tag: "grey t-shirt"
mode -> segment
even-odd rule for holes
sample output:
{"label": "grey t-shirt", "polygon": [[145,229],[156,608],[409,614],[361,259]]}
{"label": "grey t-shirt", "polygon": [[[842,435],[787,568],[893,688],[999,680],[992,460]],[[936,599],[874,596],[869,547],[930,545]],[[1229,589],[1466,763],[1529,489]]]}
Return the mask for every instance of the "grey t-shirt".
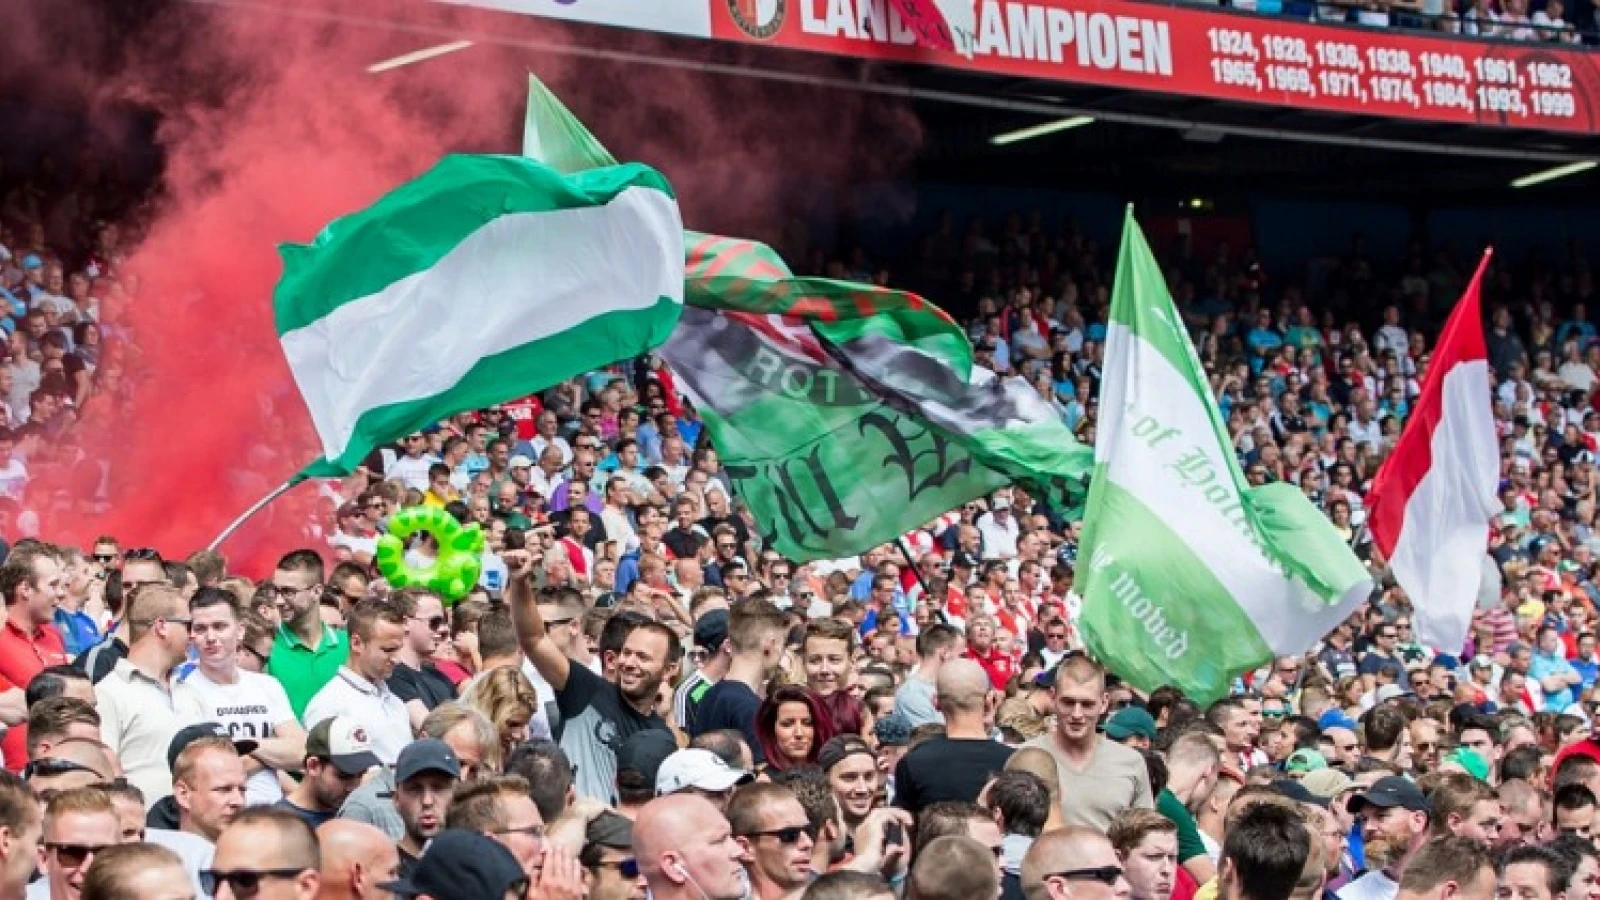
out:
{"label": "grey t-shirt", "polygon": [[895,693],[894,713],[908,721],[912,728],[925,724],[942,723],[943,719],[934,702],[936,692],[935,685],[919,677],[913,672]]}
{"label": "grey t-shirt", "polygon": [[351,794],[340,809],[339,817],[372,825],[387,834],[392,841],[399,842],[404,836],[404,824],[392,799],[395,788],[393,771],[386,767]]}
{"label": "grey t-shirt", "polygon": [[1146,764],[1139,752],[1098,735],[1088,766],[1081,770],[1072,768],[1062,754],[1053,730],[1027,742],[1024,746],[1045,749],[1056,761],[1060,781],[1061,813],[1066,824],[1081,825],[1105,832],[1118,811],[1132,807],[1154,809]]}

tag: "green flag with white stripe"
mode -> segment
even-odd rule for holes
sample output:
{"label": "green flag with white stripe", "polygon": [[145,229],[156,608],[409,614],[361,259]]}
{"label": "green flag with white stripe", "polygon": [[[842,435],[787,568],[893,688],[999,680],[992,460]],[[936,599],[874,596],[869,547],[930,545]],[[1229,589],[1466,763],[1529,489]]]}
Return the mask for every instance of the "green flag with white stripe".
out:
{"label": "green flag with white stripe", "polygon": [[565,175],[532,160],[515,156],[452,155],[367,208],[331,222],[311,244],[280,247],[285,270],[274,294],[275,325],[296,384],[306,402],[325,455],[302,472],[303,477],[350,473],[373,448],[461,411],[497,404],[547,388],[575,375],[648,351],[670,335],[682,311],[685,253],[678,204],[665,178],[646,166],[626,163]]}
{"label": "green flag with white stripe", "polygon": [[1106,343],[1095,463],[1078,562],[1077,587],[1084,599],[1082,626],[1091,652],[1113,672],[1145,691],[1168,683],[1205,702],[1227,695],[1233,677],[1278,655],[1303,653],[1370,595],[1371,576],[1331,525],[1295,485],[1276,483],[1252,489],[1245,481],[1230,438],[1192,344],[1130,209],[1123,232]]}

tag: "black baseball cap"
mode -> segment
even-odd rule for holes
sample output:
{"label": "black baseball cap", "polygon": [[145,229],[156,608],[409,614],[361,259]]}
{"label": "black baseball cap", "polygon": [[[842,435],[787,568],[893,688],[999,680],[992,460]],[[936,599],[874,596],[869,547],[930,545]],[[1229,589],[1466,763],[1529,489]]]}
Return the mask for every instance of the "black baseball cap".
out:
{"label": "black baseball cap", "polygon": [[730,618],[729,611],[721,609],[714,609],[704,613],[695,621],[694,632],[694,645],[710,652],[716,652],[727,638]]}
{"label": "black baseball cap", "polygon": [[413,897],[425,894],[437,900],[484,900],[488,898],[500,898],[527,878],[516,858],[500,843],[479,832],[462,829],[448,829],[439,833],[428,845],[426,850],[408,877],[377,885],[401,897]]}
{"label": "black baseball cap", "polygon": [[1369,805],[1385,809],[1399,807],[1416,812],[1426,812],[1429,808],[1428,800],[1415,783],[1402,776],[1385,776],[1377,781],[1364,792],[1352,797],[1347,806],[1350,813],[1358,814]]}
{"label": "black baseball cap", "polygon": [[231,740],[236,751],[242,756],[250,754],[258,748],[258,742],[248,739],[234,739],[224,726],[215,722],[205,722],[188,726],[178,731],[170,742],[167,755],[169,770],[175,769],[178,758],[184,750],[193,742],[205,738],[222,738]]}
{"label": "black baseball cap", "polygon": [[679,749],[671,732],[663,728],[649,728],[635,733],[624,740],[616,752],[617,771],[629,770],[639,773],[650,786],[655,784],[658,772],[666,758]]}
{"label": "black baseball cap", "polygon": [[978,564],[977,558],[972,554],[963,550],[956,550],[951,557],[951,568],[975,568]]}
{"label": "black baseball cap", "polygon": [[457,779],[461,778],[461,765],[453,750],[441,740],[434,738],[424,738],[407,745],[400,754],[396,762],[395,773],[396,784],[401,784],[422,773],[433,771],[441,772]]}

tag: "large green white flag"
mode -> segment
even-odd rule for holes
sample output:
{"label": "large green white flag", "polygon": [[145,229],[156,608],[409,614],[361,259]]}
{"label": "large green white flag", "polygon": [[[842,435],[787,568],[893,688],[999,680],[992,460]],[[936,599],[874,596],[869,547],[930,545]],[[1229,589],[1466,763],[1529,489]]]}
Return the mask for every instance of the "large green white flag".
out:
{"label": "large green white flag", "polygon": [[1278,655],[1304,652],[1370,595],[1370,574],[1321,514],[1294,485],[1278,483],[1252,489],[1245,481],[1228,434],[1192,344],[1130,209],[1123,233],[1106,344],[1095,463],[1078,566],[1078,589],[1085,599],[1082,628],[1092,653],[1114,672],[1144,691],[1169,683],[1204,701],[1227,695],[1233,677]]}
{"label": "large green white flag", "polygon": [[649,350],[668,338],[682,311],[685,254],[678,205],[664,177],[641,164],[615,165],[567,175],[523,157],[453,155],[366,209],[331,222],[312,244],[281,247],[285,270],[274,294],[275,324],[293,375],[308,407],[325,455],[301,474],[325,475],[351,471],[372,448],[457,412],[501,403],[548,387],[566,378]]}

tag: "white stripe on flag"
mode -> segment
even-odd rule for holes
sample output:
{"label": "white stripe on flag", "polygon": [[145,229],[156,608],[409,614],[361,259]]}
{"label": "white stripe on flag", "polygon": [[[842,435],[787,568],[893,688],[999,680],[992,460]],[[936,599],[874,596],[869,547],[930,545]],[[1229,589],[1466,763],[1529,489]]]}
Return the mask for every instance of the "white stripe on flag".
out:
{"label": "white stripe on flag", "polygon": [[1487,550],[1489,516],[1496,507],[1493,490],[1499,479],[1499,454],[1489,392],[1489,367],[1484,358],[1460,362],[1443,375],[1440,418],[1430,436],[1430,465],[1406,501],[1402,525],[1389,564],[1398,582],[1422,595],[1412,597],[1418,641],[1450,652],[1461,647],[1467,636],[1483,573],[1479,562]]}
{"label": "white stripe on flag", "polygon": [[[314,419],[327,459],[340,456],[364,413],[380,407],[437,395],[451,389],[479,360],[580,326],[588,319],[609,312],[646,310],[666,297],[682,303],[684,249],[677,201],[659,190],[631,186],[604,206],[505,215],[474,231],[430,268],[394,282],[380,292],[345,303],[323,318],[281,336],[287,360]],[[472,322],[472,328],[444,327],[451,322]]]}
{"label": "white stripe on flag", "polygon": [[[1302,582],[1286,577],[1223,511],[1223,505],[1206,499],[1203,486],[1191,486],[1172,468],[1178,459],[1202,452],[1217,480],[1232,495],[1233,485],[1201,396],[1161,352],[1120,323],[1112,322],[1108,328],[1103,385],[1101,439],[1096,448],[1097,458],[1106,464],[1106,477],[1132,495],[1173,530],[1253,621],[1265,643],[1277,653],[1303,652],[1348,614],[1345,604],[1327,605]],[[1156,443],[1133,435],[1129,415],[1154,417],[1162,429],[1178,432],[1170,441]],[[1172,585],[1175,594],[1184,591],[1183,585]]]}

